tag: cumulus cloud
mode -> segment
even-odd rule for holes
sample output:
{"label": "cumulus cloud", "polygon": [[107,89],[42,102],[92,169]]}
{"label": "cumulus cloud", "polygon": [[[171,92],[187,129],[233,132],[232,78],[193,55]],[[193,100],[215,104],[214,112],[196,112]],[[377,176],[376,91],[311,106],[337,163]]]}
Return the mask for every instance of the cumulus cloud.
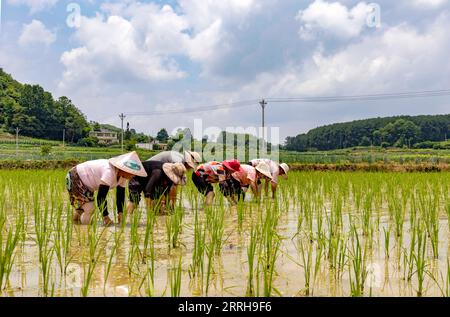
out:
{"label": "cumulus cloud", "polygon": [[182,56],[201,65],[205,74],[225,54],[231,50],[228,34],[224,26],[231,19],[235,22],[240,20],[251,11],[254,0],[202,1],[184,1],[180,0],[178,13],[169,5],[160,6],[153,3],[141,3],[132,1],[128,3],[107,3],[102,5],[103,12],[92,18],[82,17],[80,26],[75,32],[75,38],[82,45],[62,54],[61,61],[66,69],[59,87],[63,88],[83,83],[87,80],[95,81],[101,79],[107,82],[119,79],[126,81],[132,78],[141,80],[158,81],[174,80],[186,77],[188,74],[181,70],[176,60],[176,56]]}
{"label": "cumulus cloud", "polygon": [[366,25],[367,18],[372,9],[370,5],[364,2],[360,2],[352,8],[348,8],[339,2],[329,2],[321,0],[316,0],[304,10],[299,11],[296,19],[302,23],[299,33],[303,39],[311,39],[323,32],[342,38],[346,39],[358,36]]}
{"label": "cumulus cloud", "polygon": [[45,25],[41,21],[37,20],[33,20],[31,23],[23,25],[22,32],[18,40],[20,45],[24,46],[34,44],[40,44],[49,45],[56,41],[56,34],[53,32],[47,29]]}
{"label": "cumulus cloud", "polygon": [[409,3],[411,3],[418,8],[423,8],[428,9],[432,8],[433,9],[443,6],[444,4],[448,4],[450,2],[447,0],[408,0]]}
{"label": "cumulus cloud", "polygon": [[37,12],[51,7],[55,5],[58,1],[59,0],[8,0],[8,3],[14,5],[25,5],[29,7],[30,9],[30,13],[33,14]]}
{"label": "cumulus cloud", "polygon": [[446,57],[450,48],[450,39],[447,32],[450,26],[450,20],[448,14],[442,14],[435,22],[424,31],[419,31],[408,23],[389,28],[379,34],[365,37],[359,42],[348,45],[334,53],[328,55],[320,46],[306,62],[301,65],[289,65],[286,70],[273,74],[261,74],[255,82],[244,88],[245,93],[257,94],[265,91],[267,96],[303,96],[359,94],[430,89],[439,89],[450,86],[450,79],[447,75],[450,70],[450,63]]}

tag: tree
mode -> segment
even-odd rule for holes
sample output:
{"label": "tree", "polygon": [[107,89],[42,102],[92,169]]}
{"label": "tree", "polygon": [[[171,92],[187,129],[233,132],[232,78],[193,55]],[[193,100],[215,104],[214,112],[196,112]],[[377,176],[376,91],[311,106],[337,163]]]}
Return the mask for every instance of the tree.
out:
{"label": "tree", "polygon": [[371,141],[367,136],[363,136],[360,143],[360,146],[366,146],[364,147],[371,146]]}
{"label": "tree", "polygon": [[166,129],[162,128],[164,129],[162,129],[157,133],[157,137],[156,138],[159,142],[164,143],[166,143],[169,138],[169,136]]}
{"label": "tree", "polygon": [[93,131],[95,131],[100,132],[101,130],[101,126],[98,122],[94,122],[93,125]]}

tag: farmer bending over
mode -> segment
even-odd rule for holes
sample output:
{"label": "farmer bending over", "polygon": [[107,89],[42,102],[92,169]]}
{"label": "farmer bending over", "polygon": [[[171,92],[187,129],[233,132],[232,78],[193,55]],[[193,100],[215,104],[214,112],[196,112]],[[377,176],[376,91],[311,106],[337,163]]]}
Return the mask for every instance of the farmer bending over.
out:
{"label": "farmer bending over", "polygon": [[[255,159],[251,161],[250,161],[249,165],[251,165],[255,167],[260,163],[262,162],[267,164],[270,168],[270,172],[272,176],[271,180],[266,179],[265,186],[265,194],[267,197],[268,193],[269,182],[271,183],[272,195],[273,200],[275,197],[276,192],[278,184],[278,178],[279,176],[283,176],[287,177],[287,174],[289,170],[289,166],[285,163],[279,164],[269,159]],[[261,184],[260,180],[257,185]]]}
{"label": "farmer bending over", "polygon": [[224,161],[221,163],[215,161],[207,163],[200,165],[192,175],[192,179],[199,192],[206,196],[205,205],[207,206],[211,206],[215,196],[214,191],[212,184],[217,183],[224,183],[231,178],[231,174],[239,171],[240,167],[240,163],[236,160],[231,160],[227,161]]}
{"label": "farmer bending over", "polygon": [[226,191],[223,186],[220,186],[222,191],[225,196],[230,195],[237,196],[237,200],[245,200],[245,195],[250,187],[252,191],[255,198],[260,199],[260,193],[258,185],[258,181],[261,179],[265,179],[269,181],[272,179],[269,166],[265,163],[261,162],[256,168],[252,166],[245,164],[241,164],[241,169],[237,172],[233,173],[231,179],[227,181],[229,187],[231,191]]}
{"label": "farmer bending over", "polygon": [[[180,163],[184,164],[185,168],[188,170],[192,169],[196,169],[202,160],[201,156],[198,152],[185,151],[184,154],[176,151],[164,151],[150,158],[148,161],[159,161],[165,163]],[[177,187],[173,186],[170,190],[170,195],[171,199],[176,199],[177,195]]]}
{"label": "farmer bending over", "polygon": [[74,222],[80,221],[84,225],[90,224],[93,213],[95,209],[94,196],[94,192],[98,191],[97,198],[97,204],[103,214],[103,221],[106,226],[112,225],[113,221],[110,219],[106,200],[109,190],[116,188],[116,204],[119,222],[121,221],[125,199],[125,188],[127,180],[135,176],[140,176],[144,177],[147,175],[136,152],[132,152],[109,160],[104,159],[85,162],[76,166],[69,171],[66,177],[66,187],[69,193],[71,205],[75,208],[73,218]]}
{"label": "farmer bending over", "polygon": [[[137,176],[132,178],[129,183],[129,202],[127,206],[127,212],[130,216],[138,206],[141,198],[141,193],[144,193],[147,208],[151,208],[155,207],[154,203],[156,202],[156,206],[160,206],[160,211],[161,213],[165,212],[165,207],[167,198],[172,187],[186,184],[186,167],[181,163],[165,163],[158,161],[146,161],[142,163],[147,174],[147,177],[141,177]],[[176,197],[170,196],[170,210],[174,209]]]}

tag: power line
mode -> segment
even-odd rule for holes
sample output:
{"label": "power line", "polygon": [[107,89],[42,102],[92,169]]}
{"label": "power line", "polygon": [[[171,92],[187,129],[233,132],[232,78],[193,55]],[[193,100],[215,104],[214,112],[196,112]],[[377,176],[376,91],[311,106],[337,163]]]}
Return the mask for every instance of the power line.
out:
{"label": "power line", "polygon": [[339,96],[308,97],[279,98],[268,98],[267,100],[268,102],[277,103],[302,102],[330,102],[353,101],[371,101],[380,100],[399,99],[420,98],[433,97],[446,96],[450,96],[450,89],[448,90],[441,90],[425,91],[411,92],[395,93],[373,94],[361,95]]}
{"label": "power line", "polygon": [[[267,103],[320,103],[343,102],[366,101],[388,100],[422,98],[435,97],[450,96],[450,89],[443,90],[434,90],[410,92],[374,94],[356,95],[332,96],[306,97],[274,98],[268,98],[264,100],[265,102],[264,109]],[[252,100],[240,101],[225,104],[179,109],[172,109],[149,112],[141,112],[125,113],[129,116],[156,116],[174,114],[190,113],[210,111],[214,111],[218,110],[254,106],[258,104],[261,105],[261,101],[257,99]]]}
{"label": "power line", "polygon": [[180,109],[171,109],[162,111],[144,112],[140,112],[126,113],[127,116],[153,116],[170,114],[189,113],[208,111],[213,111],[222,109],[237,108],[241,107],[252,106],[260,101],[256,99],[252,100],[240,101],[231,103],[208,106]]}

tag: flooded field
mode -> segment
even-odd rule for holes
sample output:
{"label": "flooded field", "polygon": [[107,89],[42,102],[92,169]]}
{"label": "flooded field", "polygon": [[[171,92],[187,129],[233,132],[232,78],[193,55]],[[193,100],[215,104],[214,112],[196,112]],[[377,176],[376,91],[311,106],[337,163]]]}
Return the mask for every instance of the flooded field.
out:
{"label": "flooded field", "polygon": [[[332,173],[328,172],[292,173],[288,180],[281,180],[276,201],[266,198],[259,202],[252,201],[251,195],[236,207],[230,207],[218,192],[215,206],[203,210],[201,197],[191,182],[182,189],[175,213],[169,216],[159,216],[141,206],[126,225],[104,228],[99,220],[87,228],[70,223],[72,213],[64,186],[65,171],[0,171],[0,295],[5,296],[450,296],[449,240],[450,173],[423,174],[379,173]],[[109,200],[110,211],[115,202]]]}

